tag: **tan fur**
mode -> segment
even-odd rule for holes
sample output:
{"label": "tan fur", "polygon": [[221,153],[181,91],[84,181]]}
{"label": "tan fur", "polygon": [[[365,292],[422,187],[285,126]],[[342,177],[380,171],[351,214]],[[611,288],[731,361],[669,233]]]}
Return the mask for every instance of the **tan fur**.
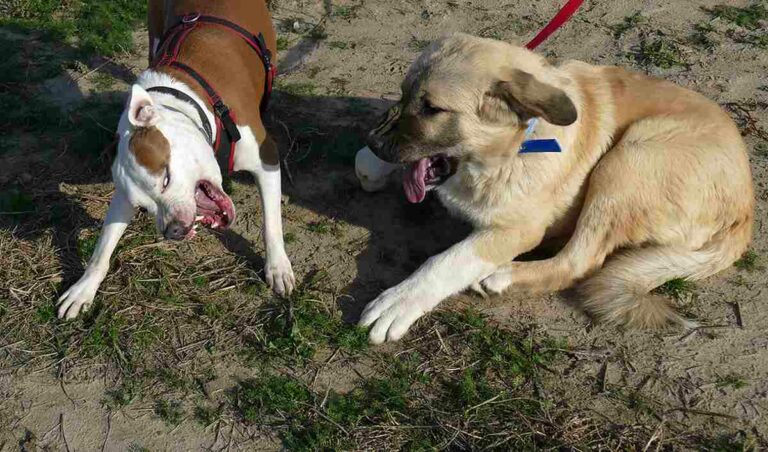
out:
{"label": "tan fur", "polygon": [[[561,290],[587,279],[580,287],[585,309],[605,321],[642,327],[656,327],[671,321],[688,325],[664,300],[647,294],[672,278],[700,279],[727,268],[746,250],[752,231],[754,196],[745,144],[731,118],[709,99],[674,84],[613,67],[600,67],[574,61],[554,68],[532,52],[508,44],[459,34],[439,40],[416,61],[403,84],[403,109],[424,95],[457,114],[454,120],[460,133],[459,151],[448,151],[460,161],[456,175],[436,189],[446,207],[472,221],[477,229],[474,249],[482,259],[504,267],[483,282],[488,286],[543,291]],[[558,154],[518,154],[527,113],[551,119],[537,127],[537,137],[558,139],[565,151]],[[564,235],[570,240],[555,258],[532,262],[515,262],[513,258],[538,246],[543,240]],[[394,158],[407,161],[420,157],[413,148],[430,149],[431,138],[395,136],[392,140],[409,151]],[[562,95],[576,106],[578,120],[570,124]],[[437,119],[413,113],[412,122],[431,123]]]}
{"label": "tan fur", "polygon": [[158,174],[165,170],[168,164],[170,157],[170,144],[161,131],[155,127],[143,127],[135,129],[129,143],[129,149],[135,156],[138,163],[145,168],[152,174]]}
{"label": "tan fur", "polygon": [[[276,146],[262,146],[267,136],[259,108],[264,89],[265,70],[256,53],[235,33],[216,27],[201,27],[190,34],[179,57],[179,61],[197,70],[213,85],[226,104],[235,112],[238,126],[250,126],[260,146],[260,156],[263,162],[272,165],[278,164],[279,158]],[[176,18],[192,12],[211,15],[230,20],[255,34],[262,33],[273,56],[273,63],[276,64],[276,36],[265,1],[243,0],[211,1],[203,0],[150,0],[150,42],[161,35],[175,23]],[[197,82],[182,71],[167,66],[159,69],[182,81],[195,91],[202,99],[207,99],[207,95]]]}

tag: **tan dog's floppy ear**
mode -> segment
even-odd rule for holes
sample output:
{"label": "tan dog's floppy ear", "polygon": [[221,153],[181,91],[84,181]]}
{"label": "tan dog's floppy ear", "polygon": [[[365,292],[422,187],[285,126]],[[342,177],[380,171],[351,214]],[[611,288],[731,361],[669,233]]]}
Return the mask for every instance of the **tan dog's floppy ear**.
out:
{"label": "tan dog's floppy ear", "polygon": [[487,94],[482,111],[483,116],[498,120],[504,115],[503,111],[499,111],[499,102],[503,102],[509,110],[515,113],[524,120],[534,117],[541,117],[552,124],[566,126],[576,121],[577,113],[575,106],[568,96],[561,90],[553,86],[538,81],[533,75],[513,68],[510,72],[508,79],[495,82]]}

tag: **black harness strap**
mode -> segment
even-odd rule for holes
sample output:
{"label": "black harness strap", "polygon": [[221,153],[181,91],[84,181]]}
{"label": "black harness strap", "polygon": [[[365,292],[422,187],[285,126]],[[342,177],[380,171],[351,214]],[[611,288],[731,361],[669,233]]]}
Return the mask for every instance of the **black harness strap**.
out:
{"label": "black harness strap", "polygon": [[182,91],[174,88],[163,86],[157,86],[146,89],[147,92],[156,92],[170,95],[193,106],[198,113],[202,127],[205,133],[207,140],[212,147],[214,145],[212,130],[210,122],[203,108],[193,98]]}
{"label": "black harness strap", "polygon": [[[211,84],[199,73],[194,69],[178,60],[181,46],[188,35],[196,26],[206,24],[223,27],[239,35],[257,54],[264,65],[265,73],[265,85],[260,106],[262,113],[267,109],[274,80],[276,73],[276,69],[271,60],[272,55],[266,44],[262,34],[254,35],[247,30],[232,22],[218,17],[202,15],[198,13],[191,13],[179,18],[179,22],[166,31],[158,48],[158,54],[151,67],[169,66],[177,69],[185,73],[195,80],[205,91],[216,118],[216,127],[217,131],[215,143],[211,143],[215,152],[220,155],[219,149],[230,149],[226,167],[230,173],[234,165],[234,151],[236,142],[240,140],[241,136],[237,128],[235,115],[223,101]],[[210,138],[211,127],[206,117],[203,123]],[[192,101],[193,105],[199,108],[196,102]]]}

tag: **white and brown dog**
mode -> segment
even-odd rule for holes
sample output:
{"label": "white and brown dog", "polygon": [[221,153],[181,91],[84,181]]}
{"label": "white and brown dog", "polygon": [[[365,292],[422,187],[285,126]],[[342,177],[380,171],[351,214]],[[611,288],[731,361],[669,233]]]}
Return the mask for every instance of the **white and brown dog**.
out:
{"label": "white and brown dog", "polygon": [[[665,300],[648,292],[672,278],[700,279],[724,269],[741,256],[751,239],[754,198],[746,147],[732,119],[714,102],[673,84],[613,67],[599,67],[572,61],[555,68],[533,52],[506,43],[459,34],[438,40],[415,61],[402,84],[402,98],[370,136],[369,147],[384,160],[408,164],[404,185],[409,201],[420,202],[432,188],[448,209],[472,221],[476,230],[468,238],[429,260],[412,275],[368,304],[360,321],[363,326],[373,325],[369,336],[374,343],[400,339],[415,321],[447,297],[468,288],[497,293],[510,289],[556,292],[583,280],[580,289],[584,308],[601,320],[648,328],[670,322],[689,325]],[[567,244],[554,258],[529,262],[514,261],[516,257],[537,247],[545,238],[567,238]]]}
{"label": "white and brown dog", "polygon": [[276,47],[276,39],[270,16],[264,1],[248,0],[207,1],[199,0],[155,0],[149,2],[149,21],[152,68],[142,73],[133,88],[118,127],[118,153],[112,168],[115,190],[97,246],[81,279],[60,297],[58,317],[74,318],[91,304],[99,286],[108,271],[110,257],[138,206],[156,215],[158,229],[169,239],[181,240],[194,237],[197,222],[221,230],[235,221],[235,210],[231,200],[222,189],[222,173],[213,150],[221,146],[229,170],[243,170],[254,174],[261,194],[266,252],[265,278],[268,284],[279,294],[289,294],[294,287],[295,278],[284,248],[281,218],[281,176],[276,146],[267,136],[260,109],[267,100],[273,75],[270,57]]}

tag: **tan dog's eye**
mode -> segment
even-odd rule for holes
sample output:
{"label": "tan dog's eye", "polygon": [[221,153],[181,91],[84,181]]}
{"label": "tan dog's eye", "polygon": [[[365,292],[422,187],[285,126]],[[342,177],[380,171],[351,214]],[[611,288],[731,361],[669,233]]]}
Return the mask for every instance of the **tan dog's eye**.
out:
{"label": "tan dog's eye", "polygon": [[162,189],[165,190],[170,183],[170,172],[169,167],[166,167],[165,177],[164,177]]}
{"label": "tan dog's eye", "polygon": [[424,99],[423,112],[424,114],[429,116],[438,114],[439,113],[447,111],[447,110],[438,107],[432,104],[428,99]]}

